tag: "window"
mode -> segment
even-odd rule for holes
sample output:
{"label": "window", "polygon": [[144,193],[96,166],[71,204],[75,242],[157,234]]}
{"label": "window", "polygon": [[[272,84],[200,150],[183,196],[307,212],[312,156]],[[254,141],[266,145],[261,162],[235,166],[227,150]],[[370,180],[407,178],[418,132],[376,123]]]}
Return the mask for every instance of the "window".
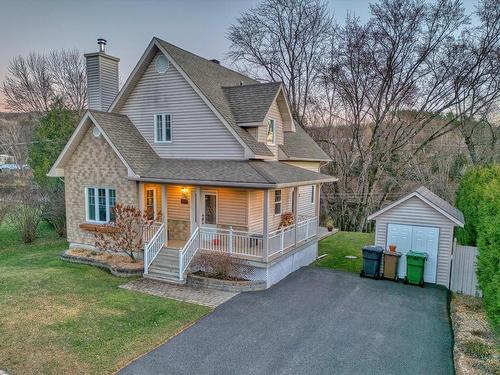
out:
{"label": "window", "polygon": [[312,185],[311,188],[311,204],[314,204],[315,203],[316,189],[315,190],[316,186],[314,185]]}
{"label": "window", "polygon": [[156,207],[155,190],[153,189],[147,189],[146,192],[146,211],[147,219],[150,220],[154,220],[156,217]]}
{"label": "window", "polygon": [[116,193],[115,189],[91,187],[87,187],[86,190],[86,220],[90,222],[106,223],[115,219],[114,211],[113,209],[116,204]]}
{"label": "window", "polygon": [[282,213],[282,192],[281,190],[277,190],[275,191],[274,200],[274,211],[275,215],[278,215]]}
{"label": "window", "polygon": [[154,116],[155,126],[155,143],[167,143],[172,141],[171,118],[171,114],[157,114]]}
{"label": "window", "polygon": [[267,137],[267,144],[274,145],[275,143],[275,121],[274,119],[270,119],[268,120]]}

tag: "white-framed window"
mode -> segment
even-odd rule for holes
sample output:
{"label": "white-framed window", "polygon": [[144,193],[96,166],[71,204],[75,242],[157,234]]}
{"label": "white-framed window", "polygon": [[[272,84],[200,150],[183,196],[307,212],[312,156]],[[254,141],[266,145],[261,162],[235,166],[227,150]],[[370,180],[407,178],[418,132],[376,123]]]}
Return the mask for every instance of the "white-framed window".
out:
{"label": "white-framed window", "polygon": [[274,119],[270,119],[268,120],[267,135],[267,144],[271,145],[275,145],[276,129],[276,124]]}
{"label": "white-framed window", "polygon": [[172,142],[172,118],[171,114],[168,113],[164,114],[154,114],[154,139],[155,143],[167,143]]}
{"label": "white-framed window", "polygon": [[274,214],[276,215],[280,215],[282,212],[282,191],[280,190],[275,190],[274,199]]}
{"label": "white-framed window", "polygon": [[317,186],[313,185],[311,187],[311,204],[314,204],[315,203],[316,195],[316,187]]}
{"label": "white-framed window", "polygon": [[146,211],[147,219],[150,220],[155,220],[156,218],[156,194],[155,189],[149,188],[146,191]]}
{"label": "white-framed window", "polygon": [[114,208],[116,204],[116,190],[111,188],[91,187],[85,187],[86,213],[86,222],[106,223],[115,220]]}

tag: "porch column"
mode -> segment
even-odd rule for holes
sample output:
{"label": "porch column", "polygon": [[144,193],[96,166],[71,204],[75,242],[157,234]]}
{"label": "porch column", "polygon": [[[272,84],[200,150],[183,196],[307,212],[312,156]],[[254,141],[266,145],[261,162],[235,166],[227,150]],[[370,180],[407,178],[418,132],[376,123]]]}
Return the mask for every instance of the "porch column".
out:
{"label": "porch column", "polygon": [[168,221],[167,216],[168,218],[167,207],[167,185],[162,183],[161,188],[161,192],[162,210],[162,214],[163,222],[165,226],[165,246],[167,246],[168,242]]}
{"label": "porch column", "polygon": [[264,190],[264,198],[263,221],[263,257],[264,261],[268,262],[269,244],[269,197],[270,193],[269,189],[265,189],[267,190]]}
{"label": "porch column", "polygon": [[201,219],[201,187],[197,185],[196,190],[195,196],[196,202],[195,201],[196,216],[195,214],[196,222],[198,227],[201,227],[202,222]]}
{"label": "porch column", "polygon": [[138,207],[141,213],[144,214],[144,183],[142,182],[138,182],[138,203],[139,207]]}
{"label": "porch column", "polygon": [[292,192],[293,196],[293,206],[292,208],[294,220],[295,230],[294,229],[295,243],[295,247],[297,244],[298,226],[298,188],[299,190],[298,186],[294,187]]}
{"label": "porch column", "polygon": [[321,184],[316,184],[315,193],[316,194],[315,201],[315,215],[318,220],[318,226],[319,224],[320,205],[320,194]]}

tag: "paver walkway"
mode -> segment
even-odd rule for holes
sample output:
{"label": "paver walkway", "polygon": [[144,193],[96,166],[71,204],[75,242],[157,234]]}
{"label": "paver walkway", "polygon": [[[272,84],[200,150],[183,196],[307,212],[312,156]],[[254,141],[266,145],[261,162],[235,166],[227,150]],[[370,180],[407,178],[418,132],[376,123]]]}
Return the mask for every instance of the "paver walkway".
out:
{"label": "paver walkway", "polygon": [[361,278],[355,274],[312,267],[304,267],[266,291],[241,293],[168,342],[142,357],[120,371],[121,375],[176,374],[251,375],[265,374],[284,375],[378,374],[383,375],[450,375],[454,373],[452,357],[452,342],[447,305],[447,289],[435,287],[422,288],[389,281]]}
{"label": "paver walkway", "polygon": [[176,285],[150,279],[139,279],[120,286],[122,288],[141,292],[152,295],[169,298],[181,301],[202,305],[214,308],[227,301],[238,294],[238,293],[201,288],[199,289],[184,285]]}

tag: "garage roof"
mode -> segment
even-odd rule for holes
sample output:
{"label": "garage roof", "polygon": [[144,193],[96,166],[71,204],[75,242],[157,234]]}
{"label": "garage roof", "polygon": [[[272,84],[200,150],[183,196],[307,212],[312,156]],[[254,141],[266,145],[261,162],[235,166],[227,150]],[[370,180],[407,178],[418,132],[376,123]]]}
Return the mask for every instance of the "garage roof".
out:
{"label": "garage roof", "polygon": [[368,216],[368,220],[372,220],[381,214],[387,211],[413,197],[417,197],[447,217],[458,225],[462,227],[464,226],[464,217],[462,212],[448,202],[441,198],[425,187],[421,186],[419,188],[380,210]]}

